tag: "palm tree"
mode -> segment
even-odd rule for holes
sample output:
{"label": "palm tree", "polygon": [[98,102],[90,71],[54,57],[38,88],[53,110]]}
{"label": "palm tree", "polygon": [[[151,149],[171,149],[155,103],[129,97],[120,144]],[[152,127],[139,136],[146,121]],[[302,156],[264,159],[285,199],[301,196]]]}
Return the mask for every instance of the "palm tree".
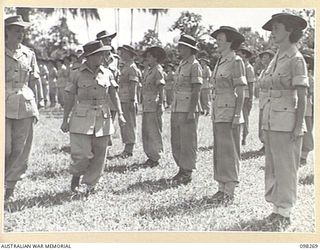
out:
{"label": "palm tree", "polygon": [[154,29],[153,29],[156,34],[160,33],[159,32],[159,15],[166,14],[168,11],[168,9],[138,9],[140,12],[140,10],[144,12],[148,12],[147,11],[152,14],[152,15],[156,17],[155,18]]}

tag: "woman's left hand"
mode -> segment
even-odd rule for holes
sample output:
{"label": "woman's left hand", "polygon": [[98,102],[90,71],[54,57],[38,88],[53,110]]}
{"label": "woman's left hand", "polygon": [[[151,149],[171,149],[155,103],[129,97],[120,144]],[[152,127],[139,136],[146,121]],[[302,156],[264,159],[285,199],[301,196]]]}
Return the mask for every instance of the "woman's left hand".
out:
{"label": "woman's left hand", "polygon": [[298,128],[296,127],[291,134],[291,140],[293,141],[297,141],[295,140],[299,139],[300,136],[303,136],[302,128]]}
{"label": "woman's left hand", "polygon": [[235,128],[235,126],[240,124],[240,117],[234,117],[232,123],[232,128]]}

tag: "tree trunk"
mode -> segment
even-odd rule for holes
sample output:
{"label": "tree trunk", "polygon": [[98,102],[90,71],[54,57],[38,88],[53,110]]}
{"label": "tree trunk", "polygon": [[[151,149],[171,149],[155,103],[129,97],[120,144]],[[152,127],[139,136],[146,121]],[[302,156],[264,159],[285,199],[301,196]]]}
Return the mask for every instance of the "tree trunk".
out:
{"label": "tree trunk", "polygon": [[130,42],[131,40],[130,45],[134,44],[133,43],[133,9],[131,9],[131,38]]}

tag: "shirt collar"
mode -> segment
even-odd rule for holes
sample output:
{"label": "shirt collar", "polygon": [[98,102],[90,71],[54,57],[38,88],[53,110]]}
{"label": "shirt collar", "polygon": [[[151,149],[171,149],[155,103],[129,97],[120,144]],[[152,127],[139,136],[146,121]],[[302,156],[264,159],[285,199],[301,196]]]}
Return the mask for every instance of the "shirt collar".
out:
{"label": "shirt collar", "polygon": [[5,48],[6,55],[7,55],[15,59],[16,59],[20,58],[23,54],[27,55],[27,53],[24,47],[20,44],[19,44],[17,49],[13,51],[6,47]]}
{"label": "shirt collar", "polygon": [[289,57],[290,58],[294,56],[298,50],[295,44],[294,44],[291,46],[285,51],[281,54],[280,55],[278,50],[277,54],[279,55],[279,59],[281,59],[285,57]]}
{"label": "shirt collar", "polygon": [[94,72],[88,67],[87,62],[84,62],[79,68],[80,71],[82,71],[86,70],[93,74],[95,74],[100,71],[104,71],[102,70],[103,66],[101,65],[98,67],[96,72]]}
{"label": "shirt collar", "polygon": [[195,59],[195,55],[190,55],[189,57],[181,61],[181,65],[188,63],[192,63]]}
{"label": "shirt collar", "polygon": [[221,59],[224,61],[231,61],[234,57],[236,55],[234,51],[233,50],[229,52],[226,56]]}

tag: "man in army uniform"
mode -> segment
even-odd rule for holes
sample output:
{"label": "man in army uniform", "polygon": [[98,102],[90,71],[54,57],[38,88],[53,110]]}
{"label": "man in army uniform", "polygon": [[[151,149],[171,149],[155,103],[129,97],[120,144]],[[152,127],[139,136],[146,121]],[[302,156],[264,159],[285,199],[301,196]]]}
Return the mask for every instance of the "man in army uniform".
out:
{"label": "man in army uniform", "polygon": [[130,45],[124,45],[118,48],[120,54],[121,60],[125,63],[121,69],[119,81],[119,94],[121,105],[124,115],[126,122],[125,126],[120,126],[122,140],[125,145],[124,151],[120,154],[120,157],[126,158],[133,155],[133,150],[136,139],[136,109],[137,99],[136,101],[137,93],[137,86],[139,79],[138,69],[133,59],[137,55],[135,51]]}
{"label": "man in army uniform", "polygon": [[46,65],[47,60],[43,58],[38,58],[39,69],[40,73],[41,80],[43,93],[44,103],[44,107],[46,107],[48,103],[49,99],[49,71]]}
{"label": "man in army uniform", "polygon": [[38,119],[39,115],[36,98],[37,93],[39,93],[38,100],[42,102],[42,89],[38,66],[36,60],[35,53],[22,44],[25,28],[31,24],[23,21],[22,17],[19,15],[8,17],[5,21],[5,34],[6,38],[5,43],[5,102],[6,106],[5,115],[5,196],[6,200],[13,196],[16,183],[24,176],[27,166],[33,138],[33,128],[34,124]]}
{"label": "man in army uniform", "polygon": [[[92,41],[83,46],[84,52],[84,56],[86,60],[72,76],[72,80],[65,89],[65,105],[63,122],[61,126],[62,131],[66,132],[70,131],[71,155],[73,163],[68,171],[73,175],[71,182],[71,191],[76,190],[79,185],[80,177],[82,176],[83,192],[87,195],[93,191],[96,183],[98,182],[103,171],[106,155],[106,150],[110,136],[114,131],[108,99],[108,94],[116,106],[119,116],[119,124],[122,125],[126,123],[123,117],[119,99],[116,91],[117,85],[113,78],[112,72],[104,67],[102,65],[104,57],[104,52],[112,50],[110,46],[105,46],[99,41]],[[74,106],[73,112],[69,121],[69,114]],[[77,102],[75,105],[75,96],[77,96]]]}
{"label": "man in army uniform", "polygon": [[182,35],[178,42],[178,49],[182,59],[176,71],[176,81],[174,87],[174,94],[172,106],[171,121],[171,146],[174,159],[179,168],[179,172],[173,177],[173,182],[177,184],[186,184],[190,182],[193,169],[195,169],[197,152],[197,128],[199,116],[199,112],[201,108],[199,102],[200,88],[203,81],[202,76],[202,70],[199,62],[196,60],[195,55],[198,49],[196,46],[196,40],[192,37],[188,35]]}

